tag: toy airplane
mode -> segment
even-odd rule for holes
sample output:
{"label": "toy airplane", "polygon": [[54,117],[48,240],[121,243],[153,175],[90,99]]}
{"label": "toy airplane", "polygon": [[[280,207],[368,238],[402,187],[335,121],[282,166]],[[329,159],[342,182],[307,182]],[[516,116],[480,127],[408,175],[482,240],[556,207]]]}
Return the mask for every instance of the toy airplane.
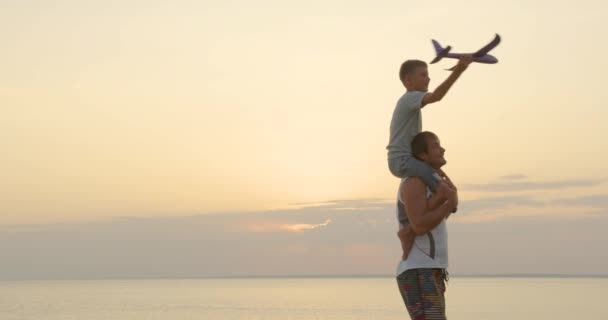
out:
{"label": "toy airplane", "polygon": [[[498,62],[497,58],[493,56],[488,54],[488,52],[497,46],[501,41],[500,35],[496,34],[495,38],[488,44],[476,52],[471,54],[473,59],[471,60],[474,62],[489,64],[493,64]],[[450,53],[451,45],[444,48],[435,40],[431,40],[434,46],[436,51],[436,57],[430,62],[431,64],[435,63],[439,61],[443,58],[450,58],[459,59],[466,54],[458,53]]]}

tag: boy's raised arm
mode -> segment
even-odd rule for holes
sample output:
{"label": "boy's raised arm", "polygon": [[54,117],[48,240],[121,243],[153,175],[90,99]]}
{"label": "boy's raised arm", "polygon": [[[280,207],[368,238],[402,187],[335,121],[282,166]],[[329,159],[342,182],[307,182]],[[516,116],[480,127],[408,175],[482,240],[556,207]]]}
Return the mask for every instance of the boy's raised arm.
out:
{"label": "boy's raised arm", "polygon": [[435,89],[436,90],[425,95],[422,101],[422,105],[424,105],[440,101],[459,77],[465,71],[472,60],[472,55],[467,55],[460,59],[458,63],[448,78]]}

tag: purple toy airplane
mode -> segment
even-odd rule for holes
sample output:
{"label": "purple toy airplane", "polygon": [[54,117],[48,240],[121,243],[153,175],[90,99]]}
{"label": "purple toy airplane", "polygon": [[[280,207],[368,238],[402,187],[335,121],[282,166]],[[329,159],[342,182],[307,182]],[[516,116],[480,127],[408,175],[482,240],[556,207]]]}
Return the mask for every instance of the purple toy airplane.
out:
{"label": "purple toy airplane", "polygon": [[[494,48],[499,44],[501,40],[500,36],[496,34],[495,38],[488,44],[476,52],[471,54],[473,58],[472,61],[475,62],[489,64],[493,64],[498,62],[497,58],[487,53]],[[440,44],[435,40],[431,40],[434,46],[436,51],[436,57],[430,62],[431,64],[435,63],[439,61],[443,58],[452,58],[459,59],[465,54],[459,53],[450,53],[451,46],[447,46],[446,48],[442,48]]]}

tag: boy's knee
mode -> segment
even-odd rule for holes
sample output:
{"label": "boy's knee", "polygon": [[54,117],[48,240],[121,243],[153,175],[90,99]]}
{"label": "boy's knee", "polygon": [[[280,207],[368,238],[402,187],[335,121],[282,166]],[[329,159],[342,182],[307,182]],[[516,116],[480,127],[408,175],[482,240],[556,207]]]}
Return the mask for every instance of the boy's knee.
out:
{"label": "boy's knee", "polygon": [[403,170],[402,166],[401,166],[399,161],[389,161],[389,170],[393,176],[397,177],[398,178],[404,178],[406,177],[405,170]]}

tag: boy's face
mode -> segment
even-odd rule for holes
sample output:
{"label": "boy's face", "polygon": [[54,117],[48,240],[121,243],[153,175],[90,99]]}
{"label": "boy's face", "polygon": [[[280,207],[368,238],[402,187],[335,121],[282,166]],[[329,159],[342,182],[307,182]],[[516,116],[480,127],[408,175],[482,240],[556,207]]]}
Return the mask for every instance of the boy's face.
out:
{"label": "boy's face", "polygon": [[427,67],[417,67],[412,73],[406,76],[405,81],[405,85],[408,90],[414,91],[418,91],[427,92],[430,81],[430,77],[429,76]]}
{"label": "boy's face", "polygon": [[430,136],[432,137],[427,137],[427,152],[421,155],[421,159],[428,163],[432,168],[438,169],[445,165],[447,162],[444,157],[445,149],[441,145],[438,137],[434,136]]}

